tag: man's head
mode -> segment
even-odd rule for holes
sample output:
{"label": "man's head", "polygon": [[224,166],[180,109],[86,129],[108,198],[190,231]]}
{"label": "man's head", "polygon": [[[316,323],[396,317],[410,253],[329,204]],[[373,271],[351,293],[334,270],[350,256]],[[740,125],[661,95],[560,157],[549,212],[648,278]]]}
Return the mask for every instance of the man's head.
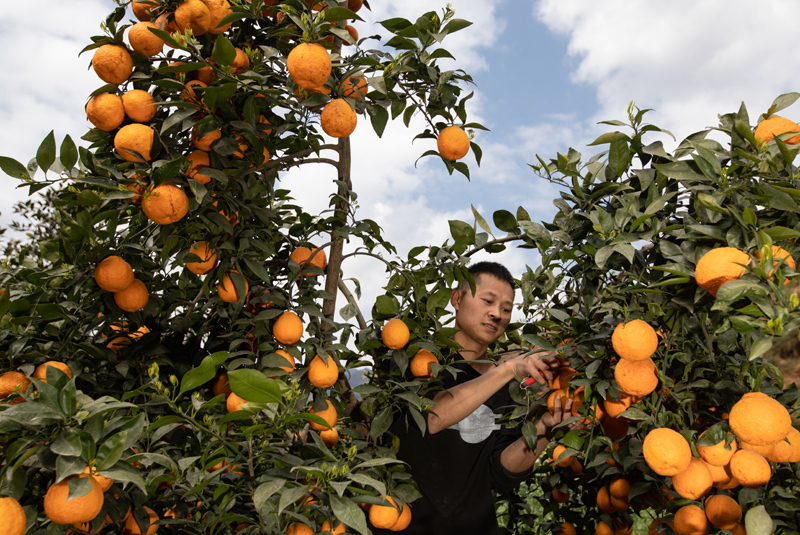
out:
{"label": "man's head", "polygon": [[467,281],[451,292],[451,302],[456,312],[456,326],[459,330],[456,339],[462,346],[478,353],[484,353],[489,344],[497,340],[502,334],[510,322],[514,296],[514,279],[505,267],[494,262],[480,262],[471,266],[469,270],[475,281],[476,288],[473,294]]}

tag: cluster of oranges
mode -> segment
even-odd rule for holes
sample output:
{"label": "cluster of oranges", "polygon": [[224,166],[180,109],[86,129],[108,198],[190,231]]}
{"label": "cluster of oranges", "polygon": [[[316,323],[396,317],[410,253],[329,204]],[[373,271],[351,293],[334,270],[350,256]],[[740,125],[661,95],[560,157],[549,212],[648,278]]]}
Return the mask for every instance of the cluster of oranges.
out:
{"label": "cluster of oranges", "polygon": [[114,301],[120,309],[129,312],[138,312],[146,306],[149,300],[149,293],[144,283],[140,280],[135,278],[133,270],[129,263],[117,255],[110,255],[101,261],[96,267],[94,273],[95,280],[99,287],[114,294]]}
{"label": "cluster of oranges", "polygon": [[[386,323],[381,332],[381,339],[386,347],[392,350],[401,349],[407,345],[410,339],[410,331],[408,327],[401,318],[393,318]],[[438,363],[437,357],[429,350],[422,348],[415,353],[410,362],[409,369],[414,376],[420,378],[430,378],[433,374],[432,365]]]}

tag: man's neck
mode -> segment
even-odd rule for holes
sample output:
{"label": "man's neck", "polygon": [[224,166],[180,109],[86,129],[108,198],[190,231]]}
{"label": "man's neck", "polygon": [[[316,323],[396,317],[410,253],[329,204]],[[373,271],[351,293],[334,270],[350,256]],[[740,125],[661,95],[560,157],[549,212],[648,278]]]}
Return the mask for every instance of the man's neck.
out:
{"label": "man's neck", "polygon": [[487,356],[488,346],[483,344],[477,343],[468,337],[461,335],[459,331],[453,336],[454,341],[460,344],[463,348],[458,351],[464,360],[470,361],[470,365],[478,372],[482,374],[495,366],[490,362],[484,362],[488,360]]}

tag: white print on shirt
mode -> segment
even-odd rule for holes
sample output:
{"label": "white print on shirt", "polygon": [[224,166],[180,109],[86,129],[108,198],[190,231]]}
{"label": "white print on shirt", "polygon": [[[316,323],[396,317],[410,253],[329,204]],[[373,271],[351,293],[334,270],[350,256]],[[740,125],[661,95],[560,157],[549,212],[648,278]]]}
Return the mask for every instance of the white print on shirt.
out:
{"label": "white print on shirt", "polygon": [[459,422],[449,427],[449,429],[458,430],[463,441],[472,444],[477,444],[487,439],[493,431],[501,428],[502,426],[494,422],[502,416],[495,414],[487,405],[480,405],[475,411]]}

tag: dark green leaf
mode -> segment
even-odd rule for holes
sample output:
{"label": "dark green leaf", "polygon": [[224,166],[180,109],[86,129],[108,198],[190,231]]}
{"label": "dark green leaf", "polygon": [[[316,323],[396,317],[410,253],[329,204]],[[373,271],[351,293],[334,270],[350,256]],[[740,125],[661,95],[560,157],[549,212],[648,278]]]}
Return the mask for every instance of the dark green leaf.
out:
{"label": "dark green leaf", "polygon": [[75,144],[68,134],[61,143],[59,158],[61,163],[66,169],[70,169],[77,163],[78,157],[78,151]]}
{"label": "dark green leaf", "polygon": [[198,387],[214,378],[220,365],[225,362],[228,355],[228,351],[221,351],[205,357],[199,366],[187,372],[182,379],[179,395]]}
{"label": "dark green leaf", "polygon": [[232,391],[242,398],[250,402],[263,403],[275,403],[281,401],[281,396],[280,389],[277,385],[275,380],[270,379],[263,373],[257,370],[249,369],[238,369],[227,372]]}
{"label": "dark green leaf", "polygon": [[113,467],[121,457],[124,450],[127,439],[127,431],[123,431],[113,435],[106,439],[97,452],[96,467],[99,471],[107,470]]}
{"label": "dark green leaf", "polygon": [[374,130],[378,137],[382,137],[384,131],[389,118],[389,114],[385,107],[377,105],[369,105],[367,109],[370,116],[371,123]]}
{"label": "dark green leaf", "polygon": [[236,56],[236,51],[234,46],[222,32],[218,34],[213,47],[212,54],[213,59],[220,65],[225,66],[231,65]]}
{"label": "dark green leaf", "polygon": [[56,157],[56,146],[54,133],[52,130],[42,142],[37,150],[36,159],[38,165],[45,173],[54,162]]}
{"label": "dark green leaf", "polygon": [[22,178],[29,178],[29,173],[25,166],[12,158],[0,156],[0,170],[13,178],[21,179]]}
{"label": "dark green leaf", "polygon": [[512,213],[506,210],[499,210],[494,212],[493,217],[493,221],[496,227],[502,231],[511,233],[516,231],[518,225],[516,219]]}
{"label": "dark green leaf", "polygon": [[367,535],[369,532],[366,522],[366,518],[364,512],[354,501],[340,497],[337,495],[329,495],[330,502],[334,518],[339,521],[343,522],[347,526],[356,530],[363,535]]}

